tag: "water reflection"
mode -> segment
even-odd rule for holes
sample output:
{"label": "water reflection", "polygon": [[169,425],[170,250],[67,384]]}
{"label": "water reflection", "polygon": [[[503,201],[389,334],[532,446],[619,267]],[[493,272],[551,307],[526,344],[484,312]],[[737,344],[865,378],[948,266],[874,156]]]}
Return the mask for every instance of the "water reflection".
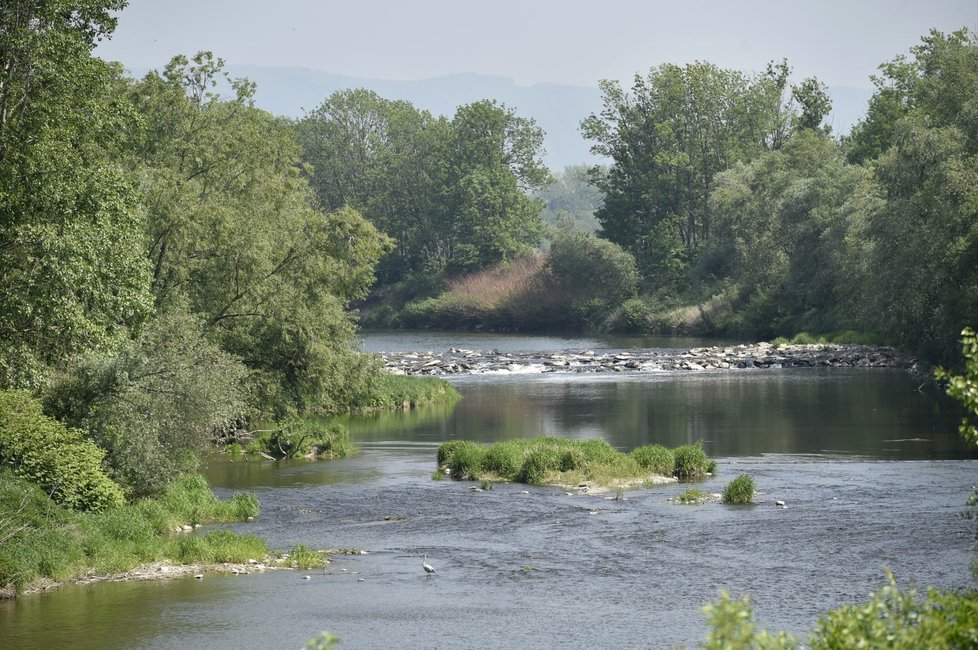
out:
{"label": "water reflection", "polygon": [[575,438],[602,437],[625,451],[651,442],[672,446],[703,440],[710,454],[718,456],[756,455],[766,453],[839,453],[891,459],[962,458],[976,457],[956,434],[960,410],[937,390],[918,392],[917,382],[903,372],[881,370],[802,369],[796,370],[600,377],[555,375],[512,378],[464,378],[455,382],[464,399],[451,407],[349,421],[355,440],[370,441],[401,439],[432,443],[458,437],[486,442],[551,434]]}

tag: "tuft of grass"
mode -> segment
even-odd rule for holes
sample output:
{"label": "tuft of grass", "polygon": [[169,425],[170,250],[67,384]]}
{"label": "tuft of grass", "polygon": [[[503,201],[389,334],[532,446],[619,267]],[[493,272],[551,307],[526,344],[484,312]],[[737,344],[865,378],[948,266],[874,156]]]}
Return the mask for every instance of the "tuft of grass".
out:
{"label": "tuft of grass", "polygon": [[673,451],[661,445],[649,445],[637,448],[631,452],[631,456],[636,460],[640,466],[654,473],[666,476],[673,474],[675,466],[675,455]]}
{"label": "tuft of grass", "polygon": [[441,403],[450,403],[459,399],[459,393],[451,384],[440,378],[385,374],[380,375],[371,390],[369,395],[364,401],[364,406],[361,410],[383,409],[387,410],[415,408],[419,406]]}
{"label": "tuft of grass", "polygon": [[691,488],[685,491],[676,497],[675,499],[678,503],[687,504],[698,504],[703,501],[707,495],[699,489]]}
{"label": "tuft of grass", "polygon": [[264,541],[254,535],[240,534],[230,530],[215,530],[203,535],[188,535],[169,539],[165,546],[165,556],[183,564],[245,563],[250,559],[267,555],[269,550]]}
{"label": "tuft of grass", "polygon": [[684,476],[701,476],[716,464],[706,457],[700,445],[689,445],[674,451],[657,445],[650,445],[628,453],[619,452],[603,439],[592,439],[580,441],[544,436],[531,439],[506,440],[488,445],[481,445],[471,441],[455,440],[441,444],[437,453],[439,468],[447,468],[452,478],[459,480],[507,480],[530,484],[573,484],[588,481],[608,486],[617,482],[646,478],[650,475],[670,476],[675,474],[679,460],[690,456],[683,466]]}
{"label": "tuft of grass", "polygon": [[707,457],[700,441],[694,444],[680,446],[674,450],[674,461],[673,475],[681,480],[696,479],[705,476],[712,466],[715,470],[715,464]]}
{"label": "tuft of grass", "polygon": [[748,475],[740,475],[732,480],[724,489],[722,499],[724,503],[733,504],[746,504],[752,502],[755,494],[755,483],[752,477]]}
{"label": "tuft of grass", "polygon": [[300,544],[290,550],[287,558],[283,561],[283,565],[293,568],[319,568],[325,565],[328,560],[326,551],[310,549],[304,545]]}

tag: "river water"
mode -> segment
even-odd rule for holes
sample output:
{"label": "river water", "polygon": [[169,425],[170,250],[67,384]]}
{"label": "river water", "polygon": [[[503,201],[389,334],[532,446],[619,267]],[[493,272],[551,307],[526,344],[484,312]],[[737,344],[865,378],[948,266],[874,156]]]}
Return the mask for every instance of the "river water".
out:
{"label": "river water", "polygon": [[[700,607],[724,589],[751,596],[761,625],[804,635],[825,609],[865,599],[891,569],[900,582],[967,587],[976,524],[959,516],[978,476],[978,458],[956,435],[959,412],[946,398],[900,371],[876,369],[774,369],[677,374],[592,376],[576,375],[457,377],[452,380],[464,398],[457,405],[350,421],[359,455],[334,462],[212,462],[207,475],[221,494],[248,488],[263,502],[259,519],[233,528],[263,536],[276,549],[297,545],[359,549],[365,554],[336,556],[327,569],[141,583],[97,584],[0,603],[0,648],[296,648],[326,628],[342,639],[341,648],[663,648],[701,643],[707,629]],[[652,441],[672,446],[700,439],[719,464],[719,474],[696,487],[714,493],[739,473],[751,473],[761,491],[754,506],[679,506],[668,500],[689,486],[673,485],[629,492],[623,502],[596,495],[568,495],[561,489],[503,485],[478,493],[470,483],[432,480],[437,444],[454,437],[490,441],[543,434],[604,438],[623,451]],[[396,333],[367,336],[365,350],[444,350],[451,346],[517,352],[702,345],[690,340],[580,339]],[[422,553],[438,571],[429,579],[421,568]]]}

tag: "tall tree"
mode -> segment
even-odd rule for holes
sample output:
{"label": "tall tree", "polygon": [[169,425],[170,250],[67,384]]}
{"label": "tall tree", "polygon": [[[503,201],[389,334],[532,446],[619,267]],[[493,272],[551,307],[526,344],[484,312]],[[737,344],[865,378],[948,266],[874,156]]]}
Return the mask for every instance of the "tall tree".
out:
{"label": "tall tree", "polygon": [[[876,156],[873,167],[878,188],[876,206],[868,215],[865,235],[870,245],[870,264],[875,280],[872,293],[876,325],[902,344],[948,360],[955,358],[957,336],[978,312],[978,36],[966,30],[946,34],[933,30],[911,52],[911,58],[900,57],[884,67],[878,96],[889,97],[899,88],[903,115],[884,127],[871,120],[853,138],[857,145],[885,147]],[[876,138],[876,133],[889,133],[888,137]]]}
{"label": "tall tree", "polygon": [[118,95],[119,71],[91,55],[95,42],[110,35],[116,23],[111,14],[126,5],[120,1],[11,0],[0,7],[0,386],[36,387],[45,382],[49,369],[73,353],[102,348],[116,334],[140,323],[150,310],[147,270],[143,256],[137,192],[122,169],[110,161],[108,153],[122,146],[122,140],[135,124],[132,108]]}
{"label": "tall tree", "polygon": [[634,254],[646,278],[655,286],[677,286],[711,235],[711,214],[709,200],[715,175],[738,161],[749,160],[764,151],[782,146],[787,120],[784,98],[788,72],[786,64],[772,65],[766,74],[754,79],[704,62],[682,67],[667,64],[651,70],[647,77],[636,75],[631,92],[624,92],[616,82],[601,81],[604,108],[581,123],[584,136],[595,141],[592,151],[615,160],[608,174],[596,179],[605,195],[604,206],[596,213],[604,235]]}
{"label": "tall tree", "polygon": [[[133,152],[146,186],[146,228],[156,300],[161,309],[186,301],[192,312],[202,318],[212,337],[256,371],[257,386],[266,403],[276,408],[330,412],[345,409],[359,382],[369,382],[368,360],[357,352],[353,324],[344,309],[350,301],[363,297],[374,280],[373,267],[390,243],[352,208],[322,213],[300,171],[299,149],[290,124],[250,105],[253,86],[247,81],[224,79],[223,62],[209,53],[200,53],[191,60],[176,56],[161,74],[152,73],[132,87],[131,95],[146,122],[145,136]],[[215,90],[222,79],[234,89],[234,96],[225,100]]]}
{"label": "tall tree", "polygon": [[381,263],[379,273],[384,282],[394,282],[408,274],[421,272],[435,275],[448,271],[474,270],[514,256],[537,243],[541,233],[540,204],[526,195],[546,182],[548,175],[540,160],[542,133],[532,121],[518,116],[512,110],[487,100],[460,107],[452,120],[433,116],[402,101],[388,101],[369,91],[360,89],[336,92],[297,124],[305,160],[312,165],[311,182],[322,204],[333,209],[347,204],[359,209],[378,228],[398,241],[394,253]]}

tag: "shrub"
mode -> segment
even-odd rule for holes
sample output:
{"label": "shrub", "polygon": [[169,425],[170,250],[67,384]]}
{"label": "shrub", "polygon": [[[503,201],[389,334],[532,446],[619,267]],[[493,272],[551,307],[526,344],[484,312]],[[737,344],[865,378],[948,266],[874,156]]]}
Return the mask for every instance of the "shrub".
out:
{"label": "shrub", "polygon": [[724,503],[735,504],[746,504],[752,502],[755,492],[755,481],[748,475],[740,475],[732,480],[724,489],[722,498]]}
{"label": "shrub", "polygon": [[73,360],[64,376],[52,386],[45,400],[46,411],[69,425],[87,430],[93,439],[104,449],[111,474],[133,497],[161,494],[169,482],[196,467],[198,453],[206,448],[215,429],[242,415],[245,409],[243,386],[249,372],[237,358],[223,351],[205,337],[199,320],[182,309],[175,307],[155,317],[136,340],[125,340],[106,353],[83,356]]}
{"label": "shrub", "polygon": [[633,449],[631,455],[641,467],[661,476],[672,476],[675,468],[675,455],[673,451],[661,445],[649,445]]}
{"label": "shrub", "polygon": [[44,415],[40,404],[24,391],[0,391],[0,463],[9,466],[18,474],[41,486],[56,502],[73,509],[97,511],[122,504],[124,500],[123,490],[102,471],[102,463],[105,453],[78,430],[65,427],[62,423]]}
{"label": "shrub", "polygon": [[639,298],[629,298],[610,316],[607,328],[610,332],[636,334],[646,333],[650,328],[650,323],[654,312],[652,307],[645,301]]}
{"label": "shrub", "polygon": [[702,442],[698,442],[694,444],[684,445],[679,447],[674,450],[674,458],[675,462],[673,471],[673,475],[681,480],[702,477],[707,473],[711,462],[706,455],[702,447]]}
{"label": "shrub", "polygon": [[318,458],[342,458],[351,454],[356,450],[350,440],[348,429],[341,424],[301,418],[290,418],[276,424],[274,429],[262,433],[247,446],[248,453],[262,453],[278,458],[292,458],[304,456],[310,456]]}

